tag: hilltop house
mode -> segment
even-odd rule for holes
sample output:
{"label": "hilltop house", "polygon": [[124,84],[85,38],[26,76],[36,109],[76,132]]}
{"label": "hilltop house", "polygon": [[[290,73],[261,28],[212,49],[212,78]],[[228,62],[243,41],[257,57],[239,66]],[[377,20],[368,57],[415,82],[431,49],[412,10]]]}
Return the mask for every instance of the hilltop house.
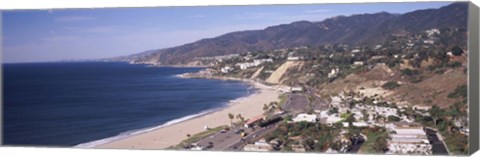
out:
{"label": "hilltop house", "polygon": [[290,56],[286,59],[289,61],[296,61],[300,60],[300,57],[296,56]]}
{"label": "hilltop house", "polygon": [[359,66],[365,65],[364,64],[364,62],[362,61],[356,61],[352,64]]}
{"label": "hilltop house", "polygon": [[233,68],[229,66],[224,66],[226,67],[221,68],[221,72],[224,73],[228,73],[233,70]]}
{"label": "hilltop house", "polygon": [[354,49],[350,52],[353,53],[357,53],[361,51],[362,50],[356,49]]}
{"label": "hilltop house", "polygon": [[258,141],[253,144],[248,144],[244,146],[243,150],[246,151],[250,151],[263,152],[267,152],[272,150],[273,148],[272,146],[265,141],[265,139],[262,139]]}
{"label": "hilltop house", "polygon": [[291,87],[290,91],[293,93],[298,93],[303,91],[303,88],[301,87]]}
{"label": "hilltop house", "polygon": [[312,122],[316,122],[317,116],[314,114],[309,114],[301,113],[303,114],[298,114],[297,117],[296,117],[292,119],[294,123],[295,122],[300,122],[304,121],[314,123]]}
{"label": "hilltop house", "polygon": [[245,122],[244,126],[245,128],[249,128],[253,126],[253,124],[258,122],[266,118],[264,117],[266,116],[260,115],[259,115],[255,117],[250,119],[246,122]]}
{"label": "hilltop house", "polygon": [[334,68],[330,70],[332,71],[328,74],[328,78],[336,77],[339,71],[339,68],[335,68],[337,69]]}
{"label": "hilltop house", "polygon": [[427,137],[426,133],[421,125],[417,123],[410,123],[402,121],[403,122],[397,122],[391,123],[386,126],[389,131],[389,136],[392,138],[388,140],[389,149],[389,153],[399,153],[403,154],[407,153],[422,154],[431,154],[432,150],[432,144],[431,146]]}

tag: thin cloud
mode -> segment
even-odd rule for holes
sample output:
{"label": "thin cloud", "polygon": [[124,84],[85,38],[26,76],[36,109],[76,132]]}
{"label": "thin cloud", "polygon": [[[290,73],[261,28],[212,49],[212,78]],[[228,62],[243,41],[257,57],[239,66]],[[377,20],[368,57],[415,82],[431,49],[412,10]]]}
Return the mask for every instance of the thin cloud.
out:
{"label": "thin cloud", "polygon": [[248,13],[244,13],[236,16],[235,18],[238,20],[247,20],[262,19],[273,18],[278,16],[282,14],[280,14],[275,12],[253,12],[255,13],[250,12]]}
{"label": "thin cloud", "polygon": [[318,9],[314,10],[308,10],[304,12],[306,13],[320,13],[331,12],[331,10],[323,9]]}
{"label": "thin cloud", "polygon": [[189,17],[193,18],[205,18],[207,16],[203,15],[194,15]]}
{"label": "thin cloud", "polygon": [[63,17],[59,17],[55,18],[55,21],[58,22],[77,22],[88,21],[97,19],[95,17],[85,16],[65,16]]}

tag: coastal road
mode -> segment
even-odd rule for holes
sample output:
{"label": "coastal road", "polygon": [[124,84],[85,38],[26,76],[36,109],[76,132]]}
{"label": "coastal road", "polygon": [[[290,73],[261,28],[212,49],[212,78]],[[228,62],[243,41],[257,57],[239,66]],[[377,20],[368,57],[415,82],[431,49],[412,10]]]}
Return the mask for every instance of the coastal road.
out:
{"label": "coastal road", "polygon": [[277,123],[270,125],[264,128],[260,128],[254,132],[248,135],[244,138],[244,142],[240,141],[233,144],[228,148],[225,150],[237,151],[241,151],[243,147],[244,146],[248,143],[257,141],[261,138],[262,138],[269,133],[273,132],[278,126],[279,123],[277,121]]}
{"label": "coastal road", "polygon": [[444,142],[439,139],[437,135],[437,131],[436,131],[432,129],[426,128],[427,137],[429,141],[432,146],[432,151],[433,155],[449,155],[449,153],[447,149],[444,144]]}
{"label": "coastal road", "polygon": [[[278,122],[276,123],[263,128],[259,128],[251,129],[253,128],[235,127],[230,129],[230,130],[223,132],[218,132],[213,135],[212,135],[197,142],[197,144],[201,146],[205,146],[209,145],[210,142],[213,143],[213,147],[208,150],[212,150],[217,151],[230,150],[234,151],[237,150],[241,150],[241,149],[246,143],[255,141],[276,129],[277,125],[278,127]],[[244,130],[247,134],[247,136],[243,137],[238,133],[235,131],[239,129],[244,129]]]}

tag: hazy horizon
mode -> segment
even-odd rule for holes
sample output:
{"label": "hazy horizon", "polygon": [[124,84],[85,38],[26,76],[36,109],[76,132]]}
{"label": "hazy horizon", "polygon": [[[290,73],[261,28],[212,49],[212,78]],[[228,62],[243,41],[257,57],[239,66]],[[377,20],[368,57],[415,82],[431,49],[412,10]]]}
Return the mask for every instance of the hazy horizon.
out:
{"label": "hazy horizon", "polygon": [[46,62],[72,60],[87,60],[105,58],[129,55],[155,49],[159,49],[182,45],[206,38],[211,38],[227,33],[237,31],[263,29],[270,26],[304,20],[308,21],[317,22],[333,16],[385,12],[400,14],[421,9],[438,8],[450,4],[451,2],[407,2],[403,3],[373,3],[339,4],[262,5],[244,6],[223,6],[179,7],[121,8],[71,9],[37,10],[16,10],[2,11],[2,34],[3,42],[2,49],[3,63]]}

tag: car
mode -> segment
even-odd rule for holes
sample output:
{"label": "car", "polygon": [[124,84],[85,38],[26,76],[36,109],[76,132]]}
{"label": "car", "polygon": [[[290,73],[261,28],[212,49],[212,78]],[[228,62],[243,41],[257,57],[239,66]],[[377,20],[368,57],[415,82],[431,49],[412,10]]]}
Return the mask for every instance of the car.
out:
{"label": "car", "polygon": [[234,132],[237,134],[241,134],[240,133],[244,132],[244,129],[238,129]]}

